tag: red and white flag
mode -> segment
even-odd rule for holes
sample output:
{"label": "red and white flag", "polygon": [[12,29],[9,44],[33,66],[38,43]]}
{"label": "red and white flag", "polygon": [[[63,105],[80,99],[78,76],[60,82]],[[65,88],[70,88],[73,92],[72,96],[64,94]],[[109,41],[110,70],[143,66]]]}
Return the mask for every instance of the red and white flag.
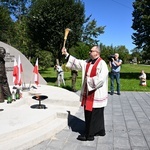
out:
{"label": "red and white flag", "polygon": [[40,84],[39,83],[39,77],[38,64],[38,59],[37,57],[36,63],[33,70],[34,74],[34,80],[36,85]]}
{"label": "red and white flag", "polygon": [[18,68],[16,58],[14,58],[14,62],[13,73],[13,82],[16,86],[18,83]]}
{"label": "red and white flag", "polygon": [[21,76],[21,72],[22,74],[23,70],[21,62],[20,56],[19,54],[18,61],[18,85],[21,85],[22,83]]}

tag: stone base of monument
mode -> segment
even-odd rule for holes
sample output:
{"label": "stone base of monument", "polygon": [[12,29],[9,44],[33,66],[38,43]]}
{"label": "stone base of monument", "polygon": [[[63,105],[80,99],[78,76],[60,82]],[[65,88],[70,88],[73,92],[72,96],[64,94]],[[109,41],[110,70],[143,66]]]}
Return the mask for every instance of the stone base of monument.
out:
{"label": "stone base of monument", "polygon": [[53,137],[57,133],[59,132],[66,127],[68,127],[69,118],[72,118],[69,116],[74,116],[80,107],[79,96],[73,92],[68,91],[64,89],[58,87],[54,87],[45,85],[41,85],[40,87],[37,87],[37,91],[49,97],[42,103],[42,104],[46,105],[47,109],[33,109],[30,107],[38,103],[33,99],[32,100],[33,95],[32,95],[28,92],[23,92],[22,90],[22,97],[19,101],[12,102],[9,106],[5,100],[5,102],[1,104],[1,109],[5,109],[0,114],[1,125],[0,132],[0,149],[14,150],[16,149],[20,150],[24,150],[34,146],[35,145],[43,141]]}

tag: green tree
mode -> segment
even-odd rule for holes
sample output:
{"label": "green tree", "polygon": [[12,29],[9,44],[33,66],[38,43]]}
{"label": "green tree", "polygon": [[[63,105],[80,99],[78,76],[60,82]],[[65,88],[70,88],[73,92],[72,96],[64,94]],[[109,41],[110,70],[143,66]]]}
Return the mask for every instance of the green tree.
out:
{"label": "green tree", "polygon": [[99,42],[98,37],[99,35],[104,33],[104,28],[106,28],[101,26],[97,27],[97,23],[96,20],[91,20],[90,22],[91,14],[89,17],[85,19],[83,26],[82,25],[83,30],[80,42],[76,43],[78,44],[74,46],[70,49],[69,49],[71,54],[75,56],[80,59],[87,59],[89,56],[89,52],[90,48],[94,45],[98,45]]}
{"label": "green tree", "polygon": [[10,44],[11,35],[11,31],[13,28],[13,23],[10,17],[9,10],[8,12],[7,8],[5,8],[2,6],[0,6],[0,41],[2,41]]}
{"label": "green tree", "polygon": [[31,56],[30,55],[30,51],[32,51],[28,49],[31,47],[29,41],[30,43],[30,39],[28,37],[27,31],[26,18],[25,16],[21,16],[23,17],[19,19],[21,20],[17,20],[14,24],[14,31],[13,36],[14,34],[13,43],[12,45],[20,51],[27,57]]}
{"label": "green tree", "polygon": [[124,46],[119,46],[115,47],[115,51],[114,49],[115,53],[118,53],[119,54],[119,58],[122,59],[123,63],[127,63],[129,60],[129,55],[130,57],[128,49]]}
{"label": "green tree", "polygon": [[8,10],[9,10],[9,15],[11,15],[13,19],[13,28],[11,28],[11,39],[9,43],[7,41],[6,43],[10,44],[16,48],[23,53],[26,57],[30,57],[30,55],[31,51],[29,50],[31,46],[30,47],[31,43],[29,43],[30,39],[28,37],[27,32],[26,19],[26,15],[28,11],[29,7],[28,5],[30,2],[30,0],[1,0],[1,2],[0,4]]}
{"label": "green tree", "polygon": [[132,14],[133,18],[133,22],[132,27],[134,31],[135,29],[135,32],[134,32],[132,37],[134,41],[133,43],[137,46],[138,49],[140,49],[144,50],[142,51],[147,53],[147,57],[149,60],[150,54],[150,35],[149,37],[150,33],[150,1],[148,0],[135,0],[135,2],[133,4],[134,10]]}
{"label": "green tree", "polygon": [[28,10],[31,3],[31,0],[1,0],[0,4],[3,6],[4,6],[9,9],[9,11],[15,20],[19,20],[20,18],[28,13]]}
{"label": "green tree", "polygon": [[132,55],[131,53],[132,59],[135,57],[137,58],[137,62],[141,62],[142,60],[142,53],[140,49],[136,48],[135,47],[132,51],[131,49]]}
{"label": "green tree", "polygon": [[114,49],[112,45],[110,46],[106,46],[101,43],[100,46],[101,52],[101,56],[108,64],[109,60],[109,58],[108,60],[109,56],[114,54]]}
{"label": "green tree", "polygon": [[37,57],[39,61],[39,69],[41,70],[45,70],[51,66],[55,66],[54,65],[52,58],[54,58],[50,55],[53,55],[49,52],[44,50],[37,50],[35,54],[35,57],[33,57],[32,62],[32,64],[35,64]]}
{"label": "green tree", "polygon": [[115,55],[113,54],[118,53],[119,54],[119,58],[123,60],[123,63],[125,63],[129,61],[129,57],[130,57],[128,49],[124,46],[120,46],[114,47],[112,45],[110,46],[106,46],[102,44],[100,44],[101,52],[101,56],[108,64],[109,60],[109,56],[111,55]]}
{"label": "green tree", "polygon": [[99,35],[104,33],[104,30],[105,26],[101,26],[97,27],[97,23],[95,19],[94,19],[90,21],[87,20],[89,20],[91,16],[89,17],[88,17],[85,24],[84,23],[82,38],[82,42],[83,42],[89,45],[98,45],[99,40],[97,40],[98,36],[101,36]]}
{"label": "green tree", "polygon": [[79,59],[85,60],[85,59],[89,58],[89,51],[91,47],[88,45],[82,42],[78,42],[76,46],[75,46],[70,49],[69,50],[70,54],[78,58]]}
{"label": "green tree", "polygon": [[65,28],[69,28],[73,31],[69,33],[68,38],[66,43],[66,47],[69,48],[76,44],[81,38],[82,30],[82,26],[84,22],[85,17],[84,14],[84,6],[81,2],[80,0],[75,1],[73,0],[46,0],[40,1],[42,0],[38,0],[33,3],[30,12],[28,16],[28,21],[29,33],[30,37],[34,42],[35,43],[39,45],[40,49],[44,49],[51,52],[52,53],[54,58],[56,58],[60,59],[61,57],[61,49],[63,45],[64,35]]}

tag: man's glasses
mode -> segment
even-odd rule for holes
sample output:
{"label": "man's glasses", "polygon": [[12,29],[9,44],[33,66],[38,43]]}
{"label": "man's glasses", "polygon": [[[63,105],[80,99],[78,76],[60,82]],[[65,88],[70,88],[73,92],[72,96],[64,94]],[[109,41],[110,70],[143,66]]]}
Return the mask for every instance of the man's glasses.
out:
{"label": "man's glasses", "polygon": [[91,50],[88,52],[92,53],[93,52],[97,52],[95,50]]}

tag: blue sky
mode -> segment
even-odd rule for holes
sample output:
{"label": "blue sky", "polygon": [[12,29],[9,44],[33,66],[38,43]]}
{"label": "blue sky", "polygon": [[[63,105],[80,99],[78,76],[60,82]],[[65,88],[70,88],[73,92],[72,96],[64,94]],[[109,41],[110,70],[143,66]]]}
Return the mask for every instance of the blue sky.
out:
{"label": "blue sky", "polygon": [[131,27],[132,25],[132,14],[133,10],[132,3],[135,1],[133,0],[82,0],[85,5],[85,10],[86,16],[92,15],[91,19],[95,19],[97,22],[97,26],[106,26],[105,29],[105,33],[100,35],[98,39],[100,40],[100,43],[102,43],[107,46],[114,45],[112,46],[116,46],[125,45],[126,47],[129,51],[136,47],[134,46],[136,45],[132,44],[133,40],[132,40],[131,36],[134,31]]}

